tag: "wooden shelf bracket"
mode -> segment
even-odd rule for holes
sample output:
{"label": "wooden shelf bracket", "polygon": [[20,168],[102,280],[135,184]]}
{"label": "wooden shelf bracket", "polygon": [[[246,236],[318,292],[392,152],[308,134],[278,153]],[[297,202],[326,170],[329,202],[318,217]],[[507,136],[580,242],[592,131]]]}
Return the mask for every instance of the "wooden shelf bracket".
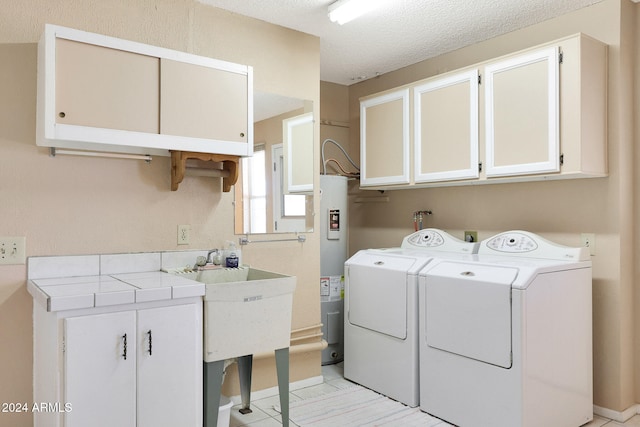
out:
{"label": "wooden shelf bracket", "polygon": [[176,151],[171,150],[171,191],[176,191],[179,185],[184,179],[188,159],[194,159],[207,162],[208,161],[222,163],[223,169],[228,175],[223,177],[223,192],[229,192],[238,179],[238,165],[240,157],[231,155],[215,154],[194,152]]}

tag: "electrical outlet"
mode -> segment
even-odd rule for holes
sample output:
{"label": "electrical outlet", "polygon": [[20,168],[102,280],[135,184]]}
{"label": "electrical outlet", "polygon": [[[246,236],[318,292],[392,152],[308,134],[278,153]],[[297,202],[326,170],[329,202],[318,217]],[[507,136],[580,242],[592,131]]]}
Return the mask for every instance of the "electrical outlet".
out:
{"label": "electrical outlet", "polygon": [[26,237],[0,237],[0,264],[26,264],[26,248],[25,250],[26,241]]}
{"label": "electrical outlet", "polygon": [[581,233],[581,238],[582,246],[585,247],[589,248],[590,255],[593,256],[596,254],[596,249],[595,234],[591,233],[583,233],[582,235]]}
{"label": "electrical outlet", "polygon": [[464,241],[469,242],[477,242],[478,237],[477,236],[477,231],[465,231],[464,234]]}
{"label": "electrical outlet", "polygon": [[190,226],[188,225],[178,225],[177,238],[177,244],[180,245],[188,245],[190,242]]}

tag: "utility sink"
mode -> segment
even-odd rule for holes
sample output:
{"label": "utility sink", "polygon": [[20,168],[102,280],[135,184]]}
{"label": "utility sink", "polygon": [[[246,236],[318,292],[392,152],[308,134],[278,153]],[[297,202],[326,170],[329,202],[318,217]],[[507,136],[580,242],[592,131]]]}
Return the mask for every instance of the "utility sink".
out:
{"label": "utility sink", "polygon": [[243,266],[239,268],[222,268],[179,274],[206,284],[204,300],[204,361],[209,362],[268,352],[290,347],[291,320],[293,296],[296,286],[296,277]]}

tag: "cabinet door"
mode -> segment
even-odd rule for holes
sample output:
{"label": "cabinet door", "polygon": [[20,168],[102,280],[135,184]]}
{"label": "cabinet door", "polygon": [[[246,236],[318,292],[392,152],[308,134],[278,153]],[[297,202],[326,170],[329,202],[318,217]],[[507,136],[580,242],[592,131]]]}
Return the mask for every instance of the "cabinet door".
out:
{"label": "cabinet door", "polygon": [[157,134],[159,130],[159,58],[60,38],[56,38],[56,46],[55,95],[56,113],[55,122],[60,124],[143,132]]}
{"label": "cabinet door", "polygon": [[491,64],[486,66],[486,94],[485,98],[486,142],[486,177],[533,174],[559,171],[559,95],[558,48],[553,47]]}
{"label": "cabinet door", "polygon": [[313,169],[314,164],[313,133],[313,113],[309,112],[301,115],[283,120],[283,141],[286,170],[286,175],[287,189],[288,193],[312,193],[313,189]]}
{"label": "cabinet door", "polygon": [[121,426],[136,426],[136,364],[135,311],[122,312],[69,318],[64,319],[65,348],[64,353],[64,402],[72,405],[72,411],[65,413],[65,427],[102,426],[106,427]]}
{"label": "cabinet door", "polygon": [[138,311],[138,391],[137,395],[138,407],[138,427],[177,426],[192,426],[201,425],[202,399],[201,389],[202,385],[202,346],[197,344],[202,340],[201,322],[197,318],[199,312],[194,304],[142,310]]}
{"label": "cabinet door", "polygon": [[415,182],[445,181],[478,177],[478,71],[475,69],[470,71],[436,79],[414,87],[414,130]]}
{"label": "cabinet door", "polygon": [[404,89],[361,101],[360,107],[361,121],[361,187],[391,184],[406,184],[410,183],[409,160],[410,145],[409,122],[409,89]]}
{"label": "cabinet door", "polygon": [[247,75],[190,63],[174,61],[162,58],[161,63],[161,92],[160,121],[162,134],[225,141],[247,143],[249,134],[248,123],[248,80]]}

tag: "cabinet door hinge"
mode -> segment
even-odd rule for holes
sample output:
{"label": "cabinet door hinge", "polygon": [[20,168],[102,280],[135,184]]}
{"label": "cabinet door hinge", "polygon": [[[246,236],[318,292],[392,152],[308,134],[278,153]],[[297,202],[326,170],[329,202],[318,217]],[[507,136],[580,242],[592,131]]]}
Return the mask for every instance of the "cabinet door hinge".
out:
{"label": "cabinet door hinge", "polygon": [[564,154],[560,154],[559,160],[560,166],[562,166],[564,162]]}
{"label": "cabinet door hinge", "polygon": [[559,64],[562,64],[563,62],[563,53],[561,50],[559,53]]}
{"label": "cabinet door hinge", "polygon": [[482,76],[480,73],[478,76],[478,84],[481,84],[482,82]]}
{"label": "cabinet door hinge", "polygon": [[478,172],[482,172],[482,162],[479,162],[478,165]]}
{"label": "cabinet door hinge", "polygon": [[277,170],[276,162],[274,162],[273,165],[273,171],[276,172]]}

